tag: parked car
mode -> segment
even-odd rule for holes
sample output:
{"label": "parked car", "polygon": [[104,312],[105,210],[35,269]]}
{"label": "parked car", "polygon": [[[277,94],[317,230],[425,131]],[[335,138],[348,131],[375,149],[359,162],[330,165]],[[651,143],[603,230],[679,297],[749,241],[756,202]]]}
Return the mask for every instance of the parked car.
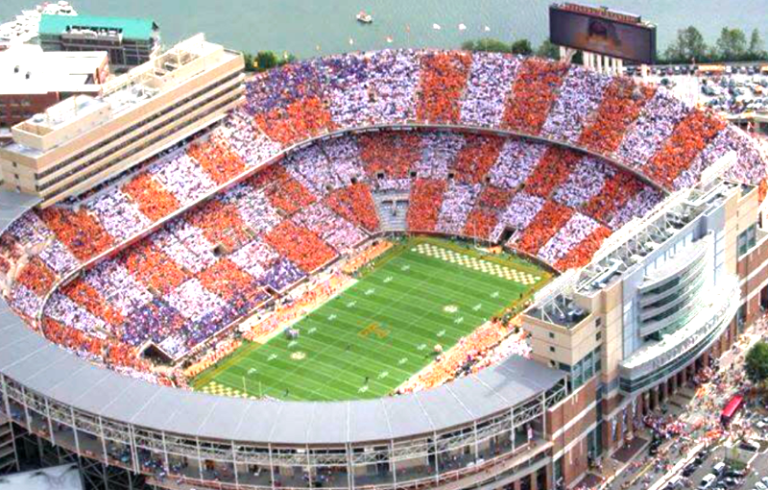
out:
{"label": "parked car", "polygon": [[722,477],[727,469],[727,465],[723,462],[717,462],[712,468],[712,474],[713,474],[718,478]]}
{"label": "parked car", "polygon": [[689,477],[694,474],[699,467],[700,467],[700,462],[698,465],[696,462],[692,462],[685,466],[682,472],[682,476]]}
{"label": "parked car", "polygon": [[697,486],[698,490],[712,490],[715,485],[717,481],[717,477],[712,474],[706,474],[701,481],[698,487]]}

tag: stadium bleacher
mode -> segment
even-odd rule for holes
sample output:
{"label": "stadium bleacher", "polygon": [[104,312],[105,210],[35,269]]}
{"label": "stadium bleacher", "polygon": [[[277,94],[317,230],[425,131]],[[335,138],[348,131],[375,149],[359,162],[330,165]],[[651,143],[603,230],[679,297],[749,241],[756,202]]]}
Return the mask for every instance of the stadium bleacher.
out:
{"label": "stadium bleacher", "polygon": [[[247,84],[247,102],[204,137],[147,163],[144,168],[80,200],[25,214],[0,239],[0,288],[14,309],[32,324],[39,318],[49,337],[89,358],[96,358],[122,369],[147,369],[136,350],[150,342],[172,359],[183,357],[254,309],[281,294],[383,229],[464,236],[502,244],[562,269],[584,266],[612,231],[651,210],[665,195],[647,181],[669,191],[694,185],[705,170],[730,150],[739,154],[738,163],[725,171],[729,178],[753,185],[765,185],[765,164],[750,137],[711,114],[687,106],[661,88],[641,86],[626,78],[612,78],[560,63],[508,55],[438,51],[401,50],[351,54],[301,61],[261,75]],[[410,122],[511,130],[521,135],[506,137],[431,130],[344,134],[277,157],[288,147],[330,130]],[[138,242],[96,264],[89,263],[181,211],[186,211]],[[587,149],[596,155],[524,137],[535,136]],[[384,205],[392,192],[402,198]],[[69,278],[87,263],[89,268]]]}

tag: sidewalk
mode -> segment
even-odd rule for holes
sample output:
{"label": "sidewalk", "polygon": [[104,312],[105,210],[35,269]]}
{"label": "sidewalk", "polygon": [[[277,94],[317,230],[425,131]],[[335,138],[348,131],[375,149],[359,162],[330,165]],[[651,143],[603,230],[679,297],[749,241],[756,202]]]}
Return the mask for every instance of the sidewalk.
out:
{"label": "sidewalk", "polygon": [[[596,474],[597,482],[604,478],[603,483],[594,486],[602,490],[637,489],[660,489],[688,463],[703,445],[700,440],[682,454],[674,447],[679,445],[680,437],[672,439],[662,445],[659,452],[669,451],[667,458],[672,467],[662,465],[657,459],[649,457],[645,449],[652,437],[646,429],[637,433],[636,438],[640,437],[647,440],[639,451],[631,448],[621,448],[606,460],[602,474]],[[681,420],[693,425],[698,421],[709,420],[712,416],[706,404],[696,397],[696,391],[688,387],[682,387],[666,402],[666,413],[677,416]],[[720,368],[718,372],[722,379],[732,381],[731,371],[741,365],[746,351],[766,333],[766,323],[764,318],[758,320],[753,327],[747,330],[732,348],[722,354],[720,358]],[[722,392],[713,385],[704,385],[718,408],[721,399],[730,397],[730,392]],[[687,436],[694,438],[703,437],[704,433],[702,428]],[[581,485],[588,482],[585,477]]]}

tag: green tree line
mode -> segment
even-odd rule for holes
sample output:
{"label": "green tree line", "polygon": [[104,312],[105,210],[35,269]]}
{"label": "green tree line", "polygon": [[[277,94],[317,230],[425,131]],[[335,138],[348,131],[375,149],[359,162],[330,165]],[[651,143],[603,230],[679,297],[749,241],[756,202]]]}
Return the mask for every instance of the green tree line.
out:
{"label": "green tree line", "polygon": [[488,38],[483,39],[467,41],[461,44],[462,49],[472,51],[509,53],[521,55],[530,55],[535,54],[539,56],[555,59],[559,58],[559,48],[546,39],[535,51],[529,39],[520,39],[508,44],[496,39]]}
{"label": "green tree line", "polygon": [[[658,63],[699,63],[733,61],[753,61],[768,60],[768,52],[766,52],[764,42],[758,30],[754,29],[749,37],[741,29],[724,27],[714,45],[708,45],[700,31],[693,26],[678,30],[675,40],[658,58]],[[559,48],[547,39],[535,49],[529,39],[519,39],[509,43],[490,38],[467,41],[461,44],[462,49],[473,51],[509,53],[521,55],[533,55],[553,59],[559,59]],[[255,54],[243,53],[247,72],[261,72],[290,63],[296,60],[294,55],[286,53],[280,55],[270,51],[260,51]],[[581,63],[580,53],[573,58],[573,63]]]}
{"label": "green tree line", "polygon": [[[679,30],[675,40],[658,58],[658,63],[690,63],[694,60],[698,63],[732,61],[756,61],[768,59],[763,40],[758,30],[754,29],[748,39],[744,31],[740,29],[723,28],[715,44],[709,47],[703,36],[695,26]],[[473,51],[479,51],[509,53],[524,55],[533,55],[554,59],[559,59],[559,49],[547,39],[535,51],[530,41],[526,39],[517,40],[509,44],[496,39],[483,39],[467,41],[462,44],[462,49]],[[578,57],[573,62],[579,63]]]}
{"label": "green tree line", "polygon": [[282,66],[295,61],[296,57],[291,54],[285,53],[281,56],[271,51],[260,51],[255,54],[243,52],[246,72],[263,72],[273,68]]}
{"label": "green tree line", "polygon": [[675,41],[666,49],[660,61],[668,63],[691,63],[694,59],[696,63],[705,62],[746,61],[756,61],[768,59],[763,40],[758,30],[754,29],[748,39],[746,33],[740,29],[724,27],[721,31],[720,35],[715,44],[711,46],[707,44],[701,32],[693,26],[678,30]]}

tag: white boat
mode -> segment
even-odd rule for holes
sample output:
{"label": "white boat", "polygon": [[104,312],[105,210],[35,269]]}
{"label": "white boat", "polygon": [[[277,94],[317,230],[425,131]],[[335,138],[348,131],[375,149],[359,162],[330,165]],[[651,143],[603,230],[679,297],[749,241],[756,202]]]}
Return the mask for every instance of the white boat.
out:
{"label": "white boat", "polygon": [[356,16],[356,20],[361,23],[366,24],[372,24],[373,22],[373,17],[369,14],[364,11],[360,11]]}
{"label": "white boat", "polygon": [[0,24],[0,50],[9,48],[16,44],[20,44],[28,42],[37,37],[39,33],[39,25],[42,15],[56,15],[75,16],[78,14],[69,2],[62,0],[56,3],[44,3],[36,6],[35,10],[22,10],[21,15],[17,15],[13,21]]}

